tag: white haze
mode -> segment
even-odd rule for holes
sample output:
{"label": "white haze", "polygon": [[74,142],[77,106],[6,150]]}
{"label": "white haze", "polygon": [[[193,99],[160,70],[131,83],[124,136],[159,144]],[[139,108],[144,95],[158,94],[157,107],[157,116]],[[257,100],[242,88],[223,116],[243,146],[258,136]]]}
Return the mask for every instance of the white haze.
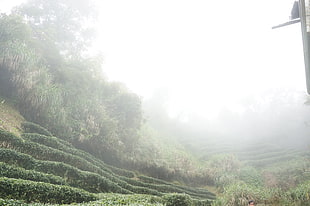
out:
{"label": "white haze", "polygon": [[185,138],[193,138],[192,134],[200,132],[203,138],[214,136],[218,139],[247,142],[251,142],[255,139],[288,145],[294,144],[304,148],[310,144],[309,138],[310,130],[310,106],[306,105],[307,99],[301,31],[300,24],[291,25],[286,27],[273,30],[271,27],[288,21],[294,0],[265,0],[259,1],[247,0],[223,1],[185,0],[159,0],[155,1],[137,0],[128,1],[124,0],[102,0],[100,4],[100,30],[98,42],[105,58],[103,68],[110,79],[125,82],[130,89],[142,96],[143,100],[148,100],[152,95],[162,91],[163,102],[158,103],[165,105],[171,117],[175,118],[196,129]]}
{"label": "white haze", "polygon": [[244,0],[227,1],[181,0],[160,0],[154,1],[136,0],[130,1],[120,0],[108,1],[101,1],[99,44],[105,58],[103,67],[110,79],[125,82],[128,87],[145,98],[150,97],[155,90],[166,90],[169,95],[169,111],[172,117],[180,114],[197,113],[209,118],[215,118],[223,107],[238,112],[244,110],[238,101],[248,95],[255,95],[270,88],[294,88],[305,92],[305,82],[300,24],[272,31],[272,26],[288,21],[293,0],[254,1]]}
{"label": "white haze", "polygon": [[[307,99],[300,23],[273,30],[271,27],[289,20],[290,13],[294,0],[229,0],[217,1],[195,0],[102,0],[97,2],[97,8],[99,12],[99,18],[97,22],[98,32],[95,48],[104,55],[103,71],[109,79],[124,82],[131,90],[147,100],[158,91],[165,91],[166,98],[165,103],[170,116],[179,119],[196,129],[231,137],[239,137],[246,142],[249,137],[268,138],[272,136],[283,136],[289,143],[300,135],[304,141],[299,144],[309,145],[310,123],[310,107],[305,104]],[[1,0],[1,11],[6,11],[12,6],[23,1]]]}

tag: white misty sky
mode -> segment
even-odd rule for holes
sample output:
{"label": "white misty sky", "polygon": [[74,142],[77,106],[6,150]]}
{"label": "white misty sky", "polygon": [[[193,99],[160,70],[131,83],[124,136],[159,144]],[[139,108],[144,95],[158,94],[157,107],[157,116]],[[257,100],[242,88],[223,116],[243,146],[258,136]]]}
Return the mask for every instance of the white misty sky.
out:
{"label": "white misty sky", "polygon": [[[145,98],[149,98],[156,89],[166,89],[170,95],[170,110],[173,115],[180,112],[192,113],[199,113],[204,116],[215,117],[223,106],[237,112],[242,109],[238,101],[245,96],[255,94],[270,88],[292,88],[306,92],[300,23],[283,28],[272,30],[271,27],[289,20],[290,13],[294,0],[224,0],[220,1],[190,0],[100,0],[97,7],[100,13],[98,21],[98,39],[95,45],[103,53],[104,59],[103,69],[109,79],[123,82],[133,91]],[[22,2],[22,0],[1,0],[1,11],[7,11],[11,6]]]}
{"label": "white misty sky", "polygon": [[157,88],[166,89],[171,96],[170,107],[172,113],[187,112],[200,113],[204,116],[216,116],[223,105],[235,111],[242,110],[237,102],[246,95],[254,94],[269,88],[295,88],[299,90],[305,90],[304,67],[300,23],[272,31],[271,27],[288,21],[294,0],[233,0],[212,1],[200,0],[112,0],[102,0],[100,14],[100,37],[99,44],[105,57],[104,70],[111,79],[125,82],[134,91],[146,98]]}

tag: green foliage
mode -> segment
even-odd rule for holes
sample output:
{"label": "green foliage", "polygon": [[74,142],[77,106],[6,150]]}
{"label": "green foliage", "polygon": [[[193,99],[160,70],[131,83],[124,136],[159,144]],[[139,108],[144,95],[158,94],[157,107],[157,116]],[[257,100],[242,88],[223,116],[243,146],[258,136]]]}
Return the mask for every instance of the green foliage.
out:
{"label": "green foliage", "polygon": [[[23,154],[12,150],[4,149],[0,148],[0,161],[5,162],[8,164],[13,164],[30,170],[34,170],[40,172],[47,173],[59,176],[63,178],[67,184],[72,186],[79,187],[91,192],[112,192],[127,193],[131,193],[131,192],[121,187],[115,183],[116,179],[110,173],[108,176],[109,179],[94,173],[78,170],[77,168],[67,165],[61,162],[42,161],[36,160],[29,155]],[[125,182],[118,181],[117,183],[124,187],[128,186]]]}
{"label": "green foliage", "polygon": [[259,187],[247,184],[240,182],[230,185],[225,188],[225,192],[212,203],[212,206],[219,206],[223,205],[230,206],[234,206],[247,205],[247,201],[253,199],[259,204],[276,205],[280,204],[289,206],[294,205],[304,205],[308,203],[310,199],[310,181],[299,185],[295,188],[285,191],[279,188],[273,188]]}
{"label": "green foliage", "polygon": [[220,155],[215,155],[211,157],[211,159],[206,162],[207,172],[209,175],[213,180],[216,186],[220,188],[221,189],[226,185],[227,185],[236,181],[237,175],[241,165],[240,161],[236,158],[236,156],[229,154],[218,154]]}
{"label": "green foliage", "polygon": [[[32,76],[35,81],[35,75],[31,72],[35,69],[32,67],[38,63],[37,58],[32,49],[28,47],[31,35],[31,31],[29,26],[24,23],[21,17],[14,15],[10,15],[0,14],[0,45],[1,43],[0,52],[0,84],[1,88],[0,93],[1,94],[7,97],[14,98],[18,97],[18,95],[25,95],[25,91],[31,87],[30,83],[29,76]],[[20,91],[19,91],[15,88],[20,88]]]}
{"label": "green foliage", "polygon": [[19,199],[23,200],[27,202],[39,202],[60,203],[64,203],[81,202],[92,201],[97,198],[93,195],[80,189],[70,187],[66,186],[54,185],[46,183],[15,179],[3,177],[0,177],[0,197],[7,199]]}
{"label": "green foliage", "polygon": [[26,18],[28,24],[32,26],[33,30],[35,30],[35,37],[42,42],[40,46],[42,50],[44,47],[48,50],[52,49],[45,46],[49,46],[57,50],[65,51],[68,59],[69,56],[79,56],[84,49],[89,45],[93,32],[90,32],[91,28],[85,28],[85,24],[82,23],[89,21],[89,17],[95,16],[94,8],[91,8],[90,1],[84,1],[78,2],[70,0],[57,0],[53,1],[45,0],[32,0],[17,8],[14,12]]}
{"label": "green foliage", "polygon": [[8,97],[17,99],[19,109],[26,119],[33,122],[38,122],[54,134],[71,141],[100,158],[113,156],[121,159],[125,157],[124,152],[131,152],[139,136],[138,131],[142,121],[142,114],[140,98],[135,94],[130,92],[121,84],[108,82],[101,78],[101,57],[86,58],[82,57],[90,39],[85,36],[85,27],[81,24],[88,21],[88,17],[93,16],[94,12],[90,8],[90,1],[77,2],[68,0],[59,0],[51,2],[47,0],[32,0],[16,9],[11,15],[0,14],[0,41],[1,45],[0,52],[0,94]]}
{"label": "green foliage", "polygon": [[176,193],[172,194],[165,194],[167,195],[163,196],[164,202],[166,206],[189,206],[193,205],[193,203],[189,195],[183,194],[179,194]]}
{"label": "green foliage", "polygon": [[[24,23],[21,17],[17,15],[8,15],[1,13],[0,16],[1,21],[0,22],[0,31],[1,29],[0,37],[0,41],[1,43],[5,43],[17,41],[21,42],[26,41],[30,38],[30,31],[29,27],[25,24]],[[5,48],[5,45],[2,45],[1,50],[3,49],[4,50],[9,48]]]}
{"label": "green foliage", "polygon": [[44,135],[48,136],[52,136],[52,135],[48,130],[41,126],[37,124],[30,122],[24,122],[23,121],[22,126],[24,130],[24,132],[29,133],[35,133]]}
{"label": "green foliage", "polygon": [[263,186],[263,180],[262,176],[258,170],[253,167],[247,166],[249,167],[242,167],[239,172],[238,176],[240,179],[241,180],[248,184],[253,185],[259,187],[259,186]]}
{"label": "green foliage", "polygon": [[153,188],[162,192],[167,193],[172,193],[170,192],[179,193],[185,193],[193,197],[202,198],[206,198],[210,200],[211,200],[215,199],[215,195],[207,190],[198,188],[194,188],[186,186],[176,185],[177,184],[168,183],[168,182],[153,178],[144,176],[139,176],[139,179],[144,182],[148,183],[149,184],[145,184],[150,188]]}
{"label": "green foliage", "polygon": [[[55,137],[31,133],[26,133],[22,135],[23,139],[6,132],[0,130],[0,142],[2,146],[10,149],[0,148],[0,161],[5,162],[8,164],[26,168],[29,170],[38,171],[32,173],[22,169],[13,168],[12,173],[9,173],[8,169],[3,169],[7,172],[5,176],[18,178],[31,179],[35,178],[43,180],[49,176],[40,172],[56,175],[61,177],[59,181],[72,186],[81,188],[90,192],[108,192],[146,194],[161,196],[165,193],[170,192],[174,192],[183,193],[199,199],[215,199],[214,195],[206,190],[174,185],[160,180],[153,179],[156,184],[145,183],[139,180],[115,174],[108,168],[104,168],[107,165],[86,153],[73,148],[71,144],[61,144],[65,140],[60,140]],[[64,151],[54,149],[43,145],[43,143],[60,148]],[[93,170],[92,172],[82,171],[75,167],[81,167]],[[39,160],[39,159],[50,160],[54,158],[56,162]],[[40,157],[39,154],[44,154],[45,157]],[[4,168],[11,168],[6,164]],[[42,142],[39,144],[31,141]],[[49,179],[44,182],[49,182]],[[23,153],[28,153],[28,155]]]}
{"label": "green foliage", "polygon": [[308,203],[310,202],[310,181],[308,181],[304,183],[299,185],[295,188],[291,189],[288,191],[286,196],[287,202],[292,203],[296,202],[301,204]]}
{"label": "green foliage", "polygon": [[16,178],[20,179],[36,181],[49,183],[53,184],[64,185],[66,184],[64,179],[58,176],[47,174],[41,172],[37,172],[32,170],[26,170],[23,168],[9,165],[5,163],[1,162],[0,163],[0,176],[12,178]]}
{"label": "green foliage", "polygon": [[162,206],[163,204],[162,198],[154,196],[148,195],[140,195],[136,194],[132,195],[123,195],[119,194],[105,193],[106,194],[101,194],[100,193],[99,198],[102,199],[96,202],[97,204],[110,206],[117,205],[128,205],[137,206],[141,205],[148,206]]}
{"label": "green foliage", "polygon": [[75,148],[69,143],[56,137],[42,135],[34,133],[31,134],[27,133],[28,134],[23,134],[22,137],[34,142],[50,147],[57,149],[70,154],[75,155],[86,160],[96,166],[108,172],[113,172],[119,175],[129,177],[129,178],[133,178],[134,177],[134,173],[130,171],[112,166],[104,163],[104,162],[98,159],[93,157],[93,156],[86,152]]}
{"label": "green foliage", "polygon": [[29,205],[23,202],[24,201],[9,199],[4,199],[0,198],[0,206],[24,206]]}

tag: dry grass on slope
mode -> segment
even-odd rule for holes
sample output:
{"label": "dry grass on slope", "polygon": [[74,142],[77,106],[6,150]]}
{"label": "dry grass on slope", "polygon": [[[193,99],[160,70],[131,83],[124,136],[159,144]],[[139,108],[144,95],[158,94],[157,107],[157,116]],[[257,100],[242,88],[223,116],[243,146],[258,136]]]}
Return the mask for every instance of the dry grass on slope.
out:
{"label": "dry grass on slope", "polygon": [[25,121],[24,119],[19,112],[4,99],[5,98],[0,97],[0,129],[5,130],[14,134],[18,136],[20,136],[20,135],[22,131],[21,123]]}

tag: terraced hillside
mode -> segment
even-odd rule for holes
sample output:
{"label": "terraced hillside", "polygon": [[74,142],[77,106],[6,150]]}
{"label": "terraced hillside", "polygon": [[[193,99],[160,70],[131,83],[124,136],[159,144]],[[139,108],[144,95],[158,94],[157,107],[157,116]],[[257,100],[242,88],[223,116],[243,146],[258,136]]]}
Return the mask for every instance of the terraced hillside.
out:
{"label": "terraced hillside", "polygon": [[135,199],[139,202],[139,198],[151,202],[143,205],[161,205],[170,198],[180,197],[191,200],[195,205],[210,205],[215,198],[215,195],[204,189],[200,189],[177,185],[157,179],[137,174],[133,172],[117,168],[106,164],[102,161],[83,151],[74,148],[70,143],[53,136],[46,130],[38,125],[30,123],[23,123],[24,133],[20,137],[12,133],[0,129],[0,198],[4,201],[10,201],[7,199],[14,199],[23,201],[27,203],[34,202],[57,204],[69,204],[75,202],[81,202],[100,201],[100,204],[107,205],[112,205],[103,201],[117,201],[123,199],[124,203],[128,202],[128,199]]}
{"label": "terraced hillside", "polygon": [[239,143],[228,144],[230,143],[212,144],[205,144],[209,146],[203,146],[203,143],[200,143],[199,147],[192,146],[192,150],[195,150],[198,155],[199,153],[202,160],[209,160],[212,156],[222,154],[232,154],[245,165],[257,167],[261,168],[268,167],[272,166],[272,165],[306,157],[309,157],[309,149],[304,149],[291,147],[268,143],[262,141],[253,143],[245,142],[238,144]]}

